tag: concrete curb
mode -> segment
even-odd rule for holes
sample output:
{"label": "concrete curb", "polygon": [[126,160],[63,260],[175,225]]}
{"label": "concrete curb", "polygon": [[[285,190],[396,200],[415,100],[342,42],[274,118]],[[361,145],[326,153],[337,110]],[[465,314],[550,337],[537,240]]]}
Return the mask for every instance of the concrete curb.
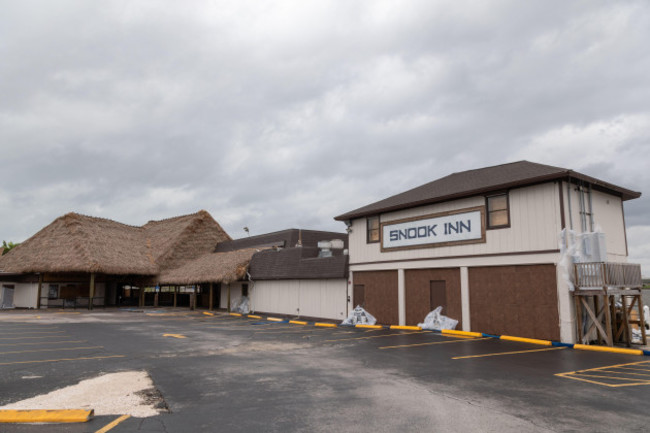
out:
{"label": "concrete curb", "polygon": [[[650,356],[650,350],[635,349],[600,346],[564,343],[548,340],[535,339],[504,335],[496,335],[484,333],[455,330],[444,330],[440,331],[434,330],[432,332],[444,334],[478,338],[483,337],[547,346],[565,347],[577,350],[591,351],[642,356]],[[248,314],[247,317],[270,321],[304,325],[310,325],[320,327],[353,327],[369,329],[413,330],[424,330],[418,326],[386,325],[371,325],[365,324],[347,325],[319,322],[311,322],[295,320],[289,320],[273,317],[266,317],[265,319],[261,316]],[[240,317],[244,315],[237,313],[229,313],[231,316]]]}
{"label": "concrete curb", "polygon": [[0,423],[79,423],[89,421],[94,415],[94,410],[68,409],[63,410],[0,410]]}

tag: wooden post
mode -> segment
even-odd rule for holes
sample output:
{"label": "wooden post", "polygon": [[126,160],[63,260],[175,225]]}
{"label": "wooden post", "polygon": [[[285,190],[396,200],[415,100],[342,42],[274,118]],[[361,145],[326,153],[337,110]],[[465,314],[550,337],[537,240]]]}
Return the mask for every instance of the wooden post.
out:
{"label": "wooden post", "polygon": [[178,286],[174,286],[173,303],[173,307],[176,308],[177,306],[177,300]]}
{"label": "wooden post", "polygon": [[209,311],[212,311],[213,309],[213,284],[211,281],[209,284]]}
{"label": "wooden post", "polygon": [[193,297],[192,302],[192,310],[196,310],[197,304],[197,285],[194,285]]}
{"label": "wooden post", "polygon": [[228,283],[227,296],[227,310],[230,314],[231,310],[231,287],[230,283]]}
{"label": "wooden post", "polygon": [[40,309],[41,307],[41,295],[43,279],[43,274],[41,273],[39,274],[38,285],[37,304],[37,309]]}
{"label": "wooden post", "polygon": [[93,300],[95,293],[95,273],[91,273],[90,278],[89,299],[88,311],[93,309]]}
{"label": "wooden post", "polygon": [[145,301],[145,288],[142,284],[140,287],[139,300],[139,307],[142,308],[144,307]]}

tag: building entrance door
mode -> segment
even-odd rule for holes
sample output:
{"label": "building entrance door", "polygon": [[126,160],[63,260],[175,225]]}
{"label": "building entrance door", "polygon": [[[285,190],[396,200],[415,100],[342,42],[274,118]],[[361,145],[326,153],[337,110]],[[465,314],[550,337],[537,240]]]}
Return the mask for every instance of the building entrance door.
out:
{"label": "building entrance door", "polygon": [[364,307],[365,303],[365,285],[355,284],[353,290],[353,295],[354,307],[359,306]]}

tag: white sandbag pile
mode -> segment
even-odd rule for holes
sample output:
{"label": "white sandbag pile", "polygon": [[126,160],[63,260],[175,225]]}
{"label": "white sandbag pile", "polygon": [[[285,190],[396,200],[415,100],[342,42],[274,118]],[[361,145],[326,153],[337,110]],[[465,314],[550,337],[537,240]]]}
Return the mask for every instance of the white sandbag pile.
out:
{"label": "white sandbag pile", "polygon": [[375,317],[373,316],[360,306],[358,305],[341,324],[344,325],[352,325],[363,324],[374,325],[377,321]]}
{"label": "white sandbag pile", "polygon": [[438,306],[437,308],[429,313],[424,320],[424,323],[419,323],[418,326],[424,330],[438,330],[438,331],[447,329],[452,330],[456,328],[458,321],[450,318],[441,314],[442,306]]}

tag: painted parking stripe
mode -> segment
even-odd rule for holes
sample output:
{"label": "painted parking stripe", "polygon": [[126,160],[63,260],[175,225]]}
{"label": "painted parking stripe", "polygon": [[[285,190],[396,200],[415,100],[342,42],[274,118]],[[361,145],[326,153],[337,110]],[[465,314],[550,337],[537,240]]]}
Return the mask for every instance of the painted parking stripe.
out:
{"label": "painted parking stripe", "polygon": [[642,361],[633,363],[619,364],[556,374],[559,377],[570,379],[613,388],[646,385],[650,385],[650,361]]}
{"label": "painted parking stripe", "polygon": [[18,351],[10,351],[0,352],[0,355],[9,354],[31,353],[44,352],[58,351],[75,350],[82,350],[99,349],[104,347],[102,346],[91,346],[87,347],[83,347],[61,348],[39,349],[24,350]]}
{"label": "painted parking stripe", "polygon": [[67,341],[58,341],[38,342],[16,343],[0,343],[0,347],[11,346],[16,346],[37,345],[55,344],[72,343],[85,343],[88,341],[84,340],[71,340]]}
{"label": "painted parking stripe", "polygon": [[23,364],[40,363],[59,362],[66,361],[89,360],[105,359],[114,358],[123,358],[127,355],[106,355],[108,356],[88,357],[70,358],[66,358],[46,360],[41,360],[21,361],[0,363],[0,365],[8,365]]}
{"label": "painted parking stripe", "polygon": [[51,336],[28,336],[24,337],[1,337],[0,340],[14,340],[33,339],[38,339],[51,338]]}
{"label": "painted parking stripe", "polygon": [[284,330],[276,329],[270,330],[256,331],[255,334],[271,334],[276,333],[280,334],[287,333],[306,333],[318,331],[331,331],[331,328],[303,328],[299,329],[291,328]]}
{"label": "painted parking stripe", "polygon": [[453,360],[462,359],[477,358],[486,357],[503,356],[508,355],[523,354],[537,352],[549,351],[562,350],[567,348],[565,347],[551,347],[553,348],[536,349],[516,351],[502,352],[498,352],[486,354],[476,355],[462,356],[452,357]]}
{"label": "painted parking stripe", "polygon": [[41,326],[39,327],[30,327],[24,326],[26,327],[16,327],[10,328],[4,327],[0,327],[0,330],[4,331],[21,330],[19,331],[40,330],[61,329],[58,327]]}
{"label": "painted parking stripe", "polygon": [[123,415],[121,416],[105,426],[99,430],[98,430],[94,433],[105,433],[109,431],[115,427],[122,422],[131,417],[129,416],[131,415]]}
{"label": "painted parking stripe", "polygon": [[3,335],[20,336],[27,335],[31,335],[38,334],[36,335],[47,334],[61,334],[67,332],[65,331],[38,331],[16,332],[10,332],[4,333],[5,330],[1,330],[3,331]]}
{"label": "painted parking stripe", "polygon": [[324,342],[336,342],[341,341],[358,340],[367,339],[382,338],[387,337],[400,336],[416,334],[423,334],[423,331],[412,331],[414,332],[395,333],[391,334],[379,335],[356,337],[345,338],[329,340],[325,340]]}
{"label": "painted parking stripe", "polygon": [[453,340],[441,341],[422,343],[408,344],[404,345],[384,346],[378,348],[380,349],[395,349],[416,347],[427,346],[431,345],[444,344],[456,343],[476,341],[485,340],[492,338],[490,337],[481,337],[483,338],[460,339]]}

